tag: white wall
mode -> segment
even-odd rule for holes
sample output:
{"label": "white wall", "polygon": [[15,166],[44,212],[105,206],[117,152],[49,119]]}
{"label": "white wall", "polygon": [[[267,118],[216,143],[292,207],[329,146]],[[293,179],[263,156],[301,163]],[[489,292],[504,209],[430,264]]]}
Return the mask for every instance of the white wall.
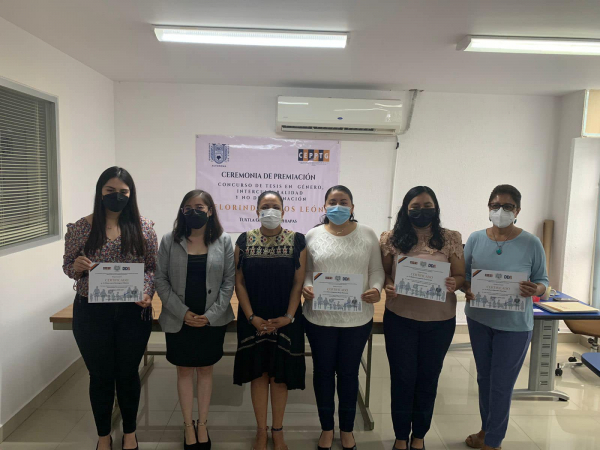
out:
{"label": "white wall", "polygon": [[402,138],[397,173],[397,187],[394,202],[398,208],[407,190],[418,184],[428,185],[436,192],[442,211],[442,221],[446,227],[460,231],[465,242],[471,232],[488,227],[489,223],[487,205],[490,193],[497,184],[513,184],[522,194],[522,210],[517,225],[541,237],[542,223],[549,216],[551,177],[553,172],[556,144],[555,131],[558,114],[558,100],[552,97],[479,95],[430,93],[423,93],[418,102],[410,131]]}
{"label": "white wall", "polygon": [[591,279],[594,255],[596,226],[599,190],[600,170],[600,139],[588,138],[573,139],[572,164],[572,176],[570,181],[569,192],[568,222],[566,232],[566,238],[564,262],[564,271],[562,281],[562,289],[568,294],[591,304]]}
{"label": "white wall", "polygon": [[[444,226],[461,231],[465,243],[469,233],[488,226],[487,205],[489,193],[499,183],[512,183],[523,193],[523,209],[518,224],[540,236],[543,220],[549,217],[551,179],[554,168],[559,101],[553,97],[480,95],[431,93],[425,92],[418,97],[411,129],[400,140],[395,201],[396,212],[406,191],[416,185],[427,184],[437,192],[441,206]],[[280,95],[394,98],[400,94],[392,92],[345,91],[245,87],[231,87],[124,82],[115,84],[115,107],[117,162],[132,171],[139,187],[142,213],[154,220],[159,234],[169,231],[182,195],[195,186],[195,134],[275,136],[276,96]],[[343,141],[340,180],[354,191],[358,219],[373,227],[378,233],[388,228],[388,223],[395,140],[378,141]]]}
{"label": "white wall", "polygon": [[[198,85],[116,82],[115,87],[115,113],[117,152],[117,163],[132,172],[139,192],[141,213],[154,221],[159,237],[170,230],[183,194],[195,187],[195,134],[213,134],[251,136],[274,136],[277,95],[329,96],[376,98],[394,98],[394,92],[354,91],[325,91],[301,89],[285,89],[250,87],[227,87]],[[355,195],[356,212],[359,220],[371,226],[379,233],[387,229],[391,187],[393,154],[396,143],[394,138],[379,138],[378,141],[346,141],[342,143],[341,173],[340,182],[350,187]],[[323,135],[303,135],[299,137],[323,139]],[[218,197],[218,192],[212,192],[213,196]]]}
{"label": "white wall", "polygon": [[585,96],[585,91],[579,91],[560,97],[560,114],[558,130],[557,151],[555,169],[552,179],[552,205],[550,213],[550,218],[555,221],[553,245],[550,270],[550,285],[561,290],[566,290],[563,284],[564,261],[566,252],[567,230],[569,219],[568,214],[570,195],[570,188],[572,177],[572,160],[575,138],[581,137]]}
{"label": "white wall", "polygon": [[[95,184],[99,173],[115,163],[114,136],[114,97],[112,81],[8,22],[0,17],[0,76],[58,97],[59,103],[60,162],[63,224],[74,221],[91,212]],[[0,427],[71,364],[79,355],[72,333],[53,331],[47,318],[73,301],[74,294],[71,281],[61,271],[64,241],[58,241],[44,246],[0,257],[0,395]],[[62,235],[67,231],[63,225]]]}

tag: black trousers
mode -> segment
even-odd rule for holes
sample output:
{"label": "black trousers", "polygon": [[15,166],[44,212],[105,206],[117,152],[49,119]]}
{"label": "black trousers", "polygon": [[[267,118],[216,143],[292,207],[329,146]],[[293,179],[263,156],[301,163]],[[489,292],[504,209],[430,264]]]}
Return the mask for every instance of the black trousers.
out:
{"label": "black trousers", "polygon": [[322,430],[329,431],[334,429],[336,378],[337,373],[337,389],[339,401],[339,426],[341,431],[348,432],[353,432],[359,383],[359,377],[360,362],[364,349],[372,330],[373,320],[362,326],[348,328],[320,326],[311,323],[305,319],[305,331],[310,343],[314,367],[313,382]]}
{"label": "black trousers", "polygon": [[392,418],[396,440],[408,440],[411,433],[416,438],[423,439],[430,428],[432,419],[439,378],[443,366],[443,362],[454,335],[456,323],[455,318],[444,321],[423,322],[401,317],[386,309],[384,315],[384,332],[387,354],[390,366],[391,386],[391,404]]}
{"label": "black trousers", "polygon": [[115,386],[123,423],[123,433],[131,433],[135,431],[140,397],[141,386],[138,369],[151,333],[152,321],[142,317],[142,308],[133,303],[97,304],[89,304],[86,297],[76,296],[74,304],[73,319],[73,330],[74,336],[90,375],[90,384],[89,391],[91,404],[99,437],[109,435],[111,431],[111,419],[115,394]]}

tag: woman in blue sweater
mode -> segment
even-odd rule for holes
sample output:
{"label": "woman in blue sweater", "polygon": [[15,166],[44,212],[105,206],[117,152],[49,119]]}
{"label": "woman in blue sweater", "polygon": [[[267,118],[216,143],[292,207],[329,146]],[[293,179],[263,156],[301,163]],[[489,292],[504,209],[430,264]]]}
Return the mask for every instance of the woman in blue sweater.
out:
{"label": "woman in blue sweater", "polygon": [[[500,448],[506,433],[513,389],[527,353],[533,330],[533,313],[532,296],[540,296],[545,292],[548,282],[544,249],[539,238],[515,226],[521,207],[521,194],[515,187],[508,185],[499,185],[491,192],[488,205],[492,227],[471,234],[465,247],[466,278],[468,282],[466,292],[467,302],[465,310],[478,376],[480,413],[482,422],[481,431],[468,437],[465,442],[469,447],[487,450]],[[527,281],[520,282],[520,296],[526,298],[524,311],[490,309],[473,307],[468,303],[475,298],[470,288],[472,270],[490,270],[506,272],[519,272],[528,274]]]}

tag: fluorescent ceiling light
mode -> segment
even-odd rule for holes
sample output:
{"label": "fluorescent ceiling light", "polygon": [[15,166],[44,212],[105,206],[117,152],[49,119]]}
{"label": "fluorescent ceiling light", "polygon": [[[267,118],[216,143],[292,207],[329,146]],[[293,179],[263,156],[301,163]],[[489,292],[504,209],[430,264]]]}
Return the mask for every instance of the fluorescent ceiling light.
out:
{"label": "fluorescent ceiling light", "polygon": [[245,29],[207,28],[195,27],[179,27],[155,26],[155,33],[159,41],[210,44],[265,46],[293,47],[328,48],[346,48],[348,33],[333,32],[294,31],[280,30]]}
{"label": "fluorescent ceiling light", "polygon": [[467,36],[457,44],[457,50],[461,51],[484,52],[509,53],[550,54],[585,55],[600,55],[600,40],[586,39],[539,38],[533,37],[509,37],[487,36]]}

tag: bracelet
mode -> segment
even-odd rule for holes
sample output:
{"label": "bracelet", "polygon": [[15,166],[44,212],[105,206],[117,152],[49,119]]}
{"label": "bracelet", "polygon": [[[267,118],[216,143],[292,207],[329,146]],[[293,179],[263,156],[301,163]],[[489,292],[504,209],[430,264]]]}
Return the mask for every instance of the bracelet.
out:
{"label": "bracelet", "polygon": [[256,315],[252,314],[251,315],[248,319],[248,323],[251,324],[255,316]]}
{"label": "bracelet", "polygon": [[290,319],[292,321],[289,323],[294,323],[295,319],[295,317],[290,314],[287,313],[283,316]]}

